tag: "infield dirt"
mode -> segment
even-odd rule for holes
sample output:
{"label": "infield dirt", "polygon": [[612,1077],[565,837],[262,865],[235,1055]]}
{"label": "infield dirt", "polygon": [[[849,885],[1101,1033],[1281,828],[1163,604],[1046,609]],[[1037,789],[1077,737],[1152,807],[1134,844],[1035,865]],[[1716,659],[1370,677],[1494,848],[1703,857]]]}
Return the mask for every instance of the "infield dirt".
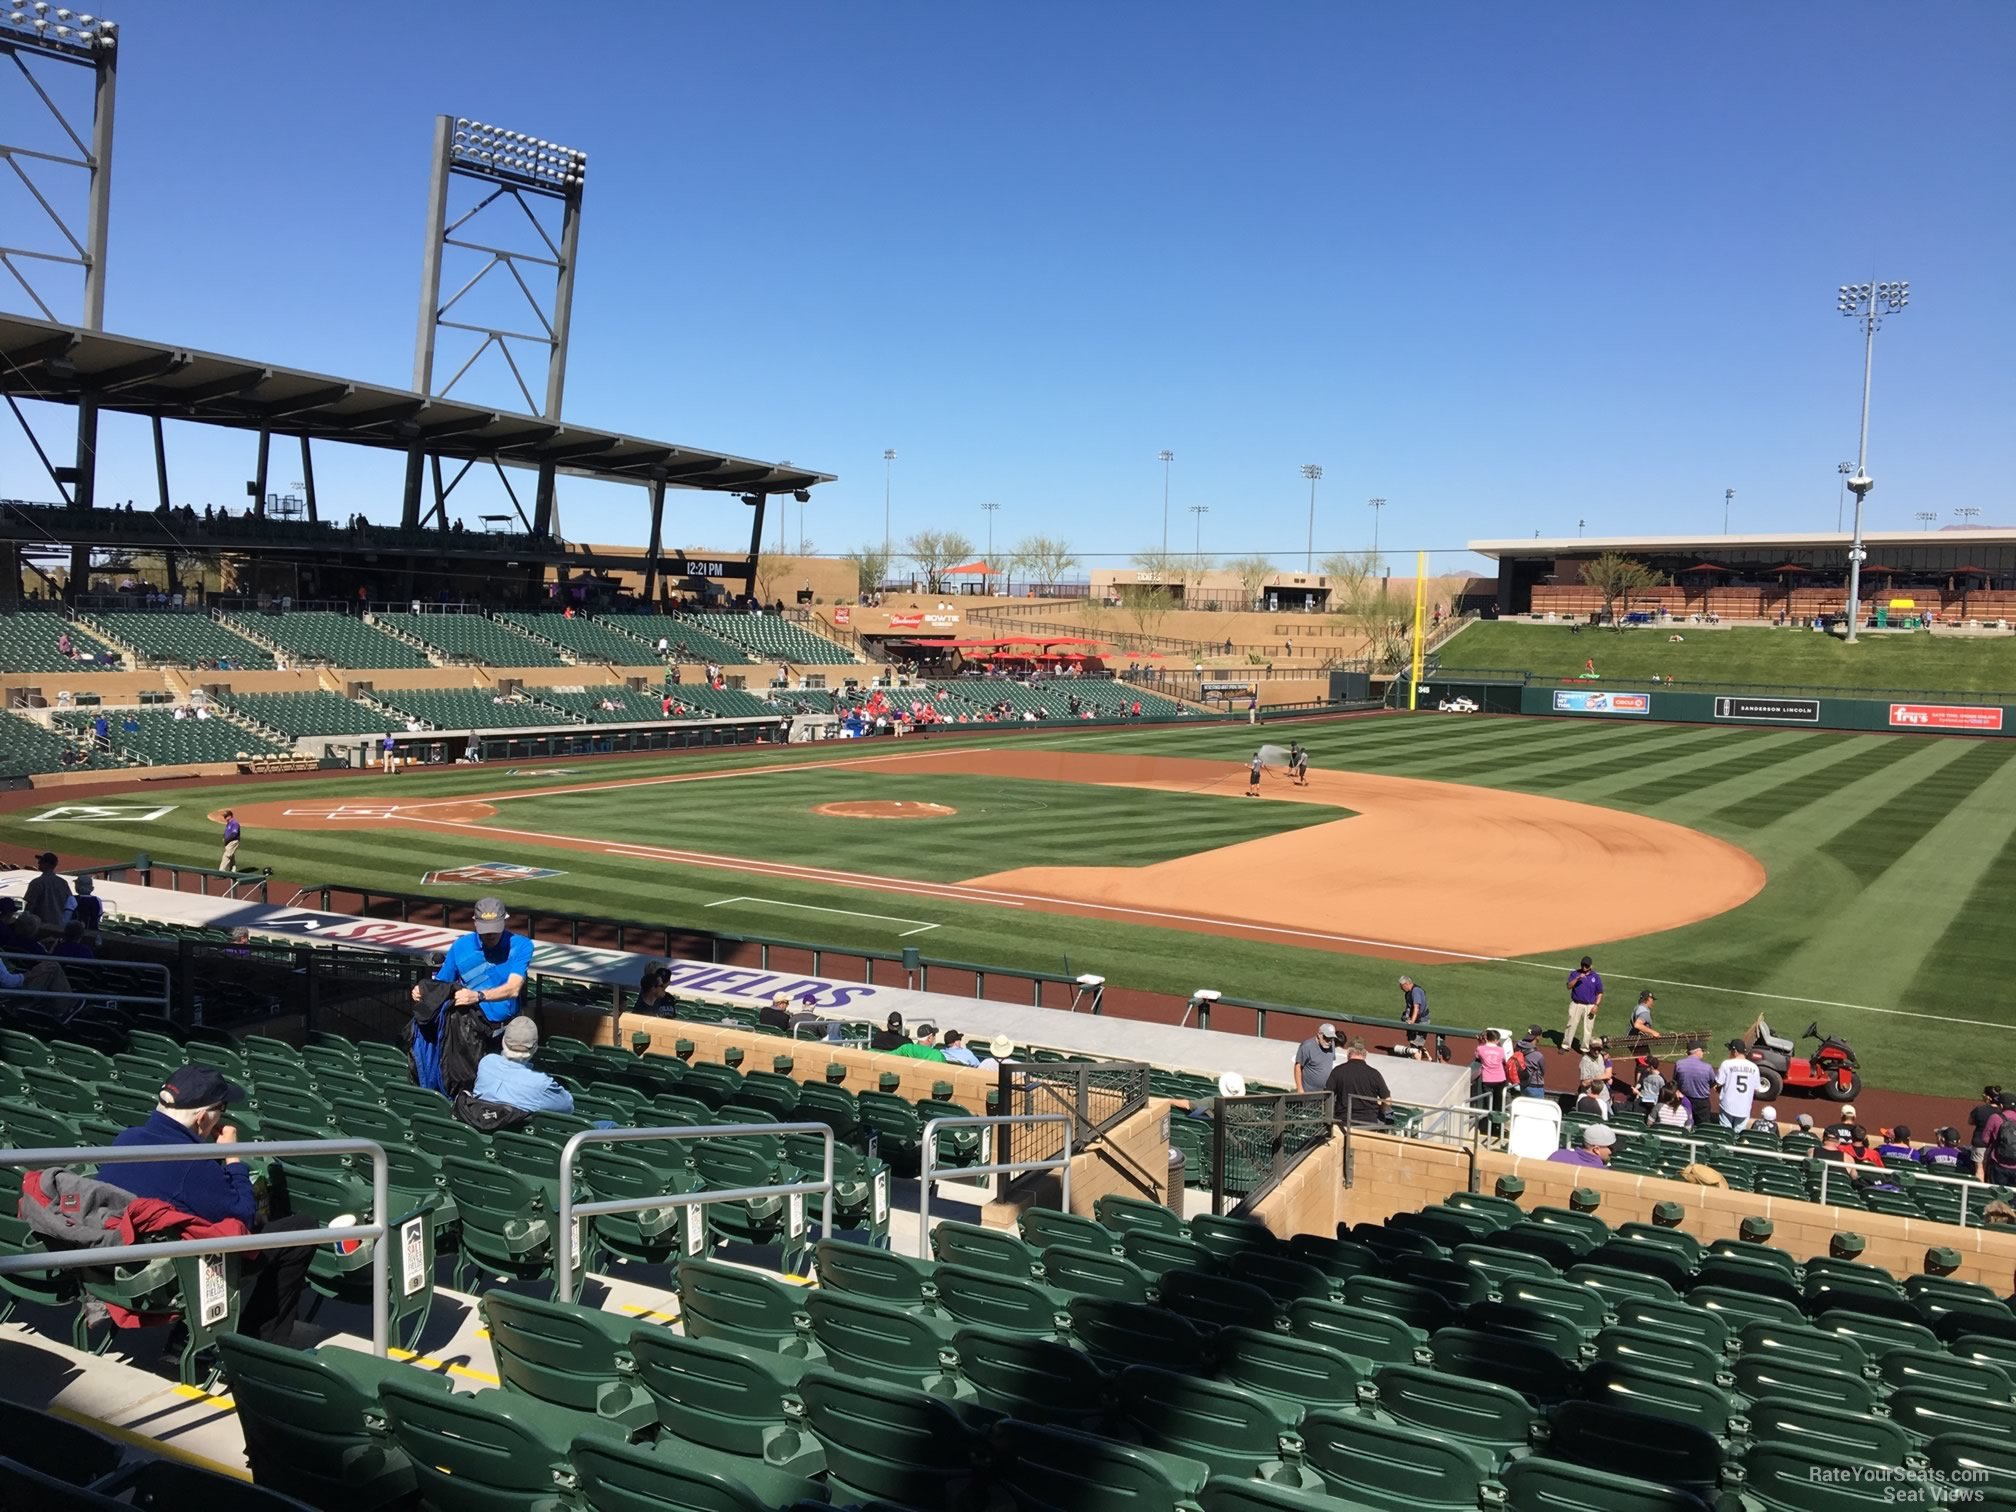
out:
{"label": "infield dirt", "polygon": [[[1298,944],[1415,960],[1431,955],[1514,956],[1593,945],[1678,928],[1738,907],[1764,887],[1765,868],[1744,849],[1692,829],[1624,812],[1518,792],[1338,770],[1318,770],[1299,788],[1278,771],[1267,772],[1258,801],[1314,804],[1353,811],[1337,820],[1139,867],[1057,866],[1009,869],[948,884],[640,844],[621,849],[690,865],[975,904],[1084,914],[1207,932],[1275,937]],[[837,760],[830,765],[1072,783],[1243,798],[1247,770],[1240,764],[1189,758],[1011,748],[912,749]],[[612,843],[511,824],[509,803],[566,793],[698,781],[761,780],[759,769],[592,783],[438,801],[308,802],[238,805],[247,828],[413,827],[601,853]]]}

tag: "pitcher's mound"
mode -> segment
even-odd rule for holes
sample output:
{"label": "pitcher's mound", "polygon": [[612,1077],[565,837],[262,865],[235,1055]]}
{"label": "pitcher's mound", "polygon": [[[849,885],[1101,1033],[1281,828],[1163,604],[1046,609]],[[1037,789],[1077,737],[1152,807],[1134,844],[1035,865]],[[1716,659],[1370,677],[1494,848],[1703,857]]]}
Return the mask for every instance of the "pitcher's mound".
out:
{"label": "pitcher's mound", "polygon": [[958,811],[950,806],[936,803],[881,800],[835,801],[819,805],[812,811],[821,816],[879,819],[932,819],[952,816]]}

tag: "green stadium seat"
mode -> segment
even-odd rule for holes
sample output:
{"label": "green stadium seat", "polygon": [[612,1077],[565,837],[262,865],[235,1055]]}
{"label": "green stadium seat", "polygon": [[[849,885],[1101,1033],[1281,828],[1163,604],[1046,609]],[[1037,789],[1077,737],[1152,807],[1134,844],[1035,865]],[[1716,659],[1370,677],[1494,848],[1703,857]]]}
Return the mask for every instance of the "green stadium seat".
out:
{"label": "green stadium seat", "polygon": [[982,1407],[1020,1419],[1098,1432],[1106,1417],[1112,1379],[1087,1355],[1057,1340],[984,1328],[962,1327],[953,1335],[964,1379],[972,1386]]}
{"label": "green stadium seat", "polygon": [[1930,1471],[1938,1483],[1972,1492],[1968,1505],[1993,1507],[2003,1512],[2016,1500],[2016,1444],[2004,1437],[1969,1432],[1942,1435],[1929,1441],[1924,1452]]}
{"label": "green stadium seat", "polygon": [[1042,1253],[1042,1282],[1053,1290],[1074,1295],[1100,1296],[1127,1302],[1146,1303],[1152,1299],[1157,1279],[1129,1260],[1102,1251],[1095,1251],[1065,1244],[1052,1245]]}
{"label": "green stadium seat", "polygon": [[1095,1201],[1095,1217],[1108,1231],[1122,1236],[1138,1229],[1177,1236],[1187,1236],[1187,1228],[1181,1217],[1165,1204],[1114,1194],[1105,1194]]}
{"label": "green stadium seat", "polygon": [[1627,1299],[1668,1303],[1676,1306],[1680,1305],[1680,1296],[1670,1284],[1656,1276],[1593,1262],[1585,1262],[1570,1268],[1565,1277],[1570,1283],[1586,1287],[1596,1292],[1606,1308],[1613,1311]]}
{"label": "green stadium seat", "polygon": [[826,1451],[828,1499],[836,1505],[882,1503],[934,1512],[946,1512],[965,1503],[973,1475],[978,1442],[965,1417],[949,1402],[921,1391],[823,1369],[808,1370],[798,1385],[807,1425]]}
{"label": "green stadium seat", "polygon": [[880,1248],[836,1239],[823,1239],[814,1248],[814,1269],[821,1285],[854,1295],[915,1307],[936,1296],[933,1263]]}
{"label": "green stadium seat", "polygon": [[1937,1335],[1921,1323],[1899,1319],[1881,1318],[1847,1308],[1834,1308],[1820,1313],[1814,1320],[1814,1327],[1855,1340],[1869,1356],[1879,1356],[1893,1347],[1935,1351],[1942,1347]]}
{"label": "green stadium seat", "polygon": [[636,1362],[636,1380],[651,1400],[661,1429],[681,1442],[713,1449],[795,1475],[814,1476],[825,1469],[824,1454],[817,1441],[804,1431],[795,1394],[808,1363],[804,1359],[716,1340],[692,1338],[659,1327],[635,1326],[630,1347]]}
{"label": "green stadium seat", "polygon": [[1013,1279],[1030,1279],[1041,1262],[1037,1251],[1017,1235],[1006,1231],[953,1221],[942,1221],[934,1224],[931,1235],[931,1245],[936,1258]]}
{"label": "green stadium seat", "polygon": [[423,668],[430,664],[421,652],[379,630],[359,617],[337,612],[292,610],[287,612],[229,616],[226,622],[245,634],[284,648],[292,661],[359,669],[392,669]]}
{"label": "green stadium seat", "polygon": [[1671,1374],[1660,1368],[1610,1359],[1598,1359],[1585,1369],[1581,1378],[1582,1400],[1606,1407],[1631,1412],[1643,1417],[1687,1425],[1720,1440],[1730,1432],[1730,1400],[1714,1375],[1704,1379]]}
{"label": "green stadium seat", "polygon": [[[630,1212],[597,1214],[591,1220],[599,1249],[612,1256],[638,1264],[664,1265],[697,1251],[701,1238],[701,1224],[696,1210],[689,1206],[662,1206]],[[656,1166],[631,1153],[638,1145],[613,1146],[589,1144],[579,1150],[577,1169],[589,1195],[596,1200],[615,1200],[690,1193],[696,1182],[687,1171]],[[549,1124],[551,1115],[541,1115],[541,1125]]]}
{"label": "green stadium seat", "polygon": [[1891,1419],[1918,1443],[1950,1433],[1981,1433],[2005,1439],[2016,1438],[2016,1405],[2008,1402],[1986,1402],[1964,1394],[1915,1385],[1892,1391],[1885,1404]]}
{"label": "green stadium seat", "polygon": [[1870,1412],[1876,1407],[1879,1397],[1872,1383],[1864,1377],[1782,1356],[1738,1355],[1731,1368],[1735,1393],[1750,1401],[1768,1396],[1788,1396],[1834,1406],[1849,1412]]}
{"label": "green stadium seat", "polygon": [[1174,1512],[1194,1500],[1208,1477],[1207,1467],[1200,1461],[1165,1452],[1153,1453],[1099,1437],[1010,1419],[999,1424],[992,1435],[994,1483],[1005,1491],[1019,1512]]}
{"label": "green stadium seat", "polygon": [[[22,1304],[74,1312],[75,1340],[81,1349],[85,1318],[76,1308],[80,1296],[78,1274],[75,1270],[29,1270],[0,1275],[0,1324],[10,1320]],[[29,1228],[24,1220],[0,1211],[0,1257],[12,1258],[47,1252],[41,1236]]]}
{"label": "green stadium seat", "polygon": [[1202,1462],[1214,1473],[1252,1475],[1281,1458],[1289,1446],[1283,1442],[1303,1417],[1302,1410],[1224,1382],[1203,1380],[1137,1365],[1120,1373],[1116,1403],[1118,1423],[1148,1448]]}
{"label": "green stadium seat", "polygon": [[378,1392],[383,1380],[396,1378],[419,1390],[446,1394],[451,1388],[447,1377],[357,1351],[328,1346],[301,1351],[238,1335],[227,1335],[217,1342],[224,1373],[237,1406],[249,1464],[258,1483],[318,1506],[376,1508],[404,1501],[416,1487],[412,1464],[393,1440],[379,1407]]}
{"label": "green stadium seat", "polygon": [[1379,1257],[1367,1247],[1355,1241],[1320,1234],[1294,1235],[1287,1244],[1288,1253],[1295,1258],[1316,1266],[1337,1281],[1348,1281],[1352,1276],[1377,1272],[1380,1264]]}
{"label": "green stadium seat", "polygon": [[[558,1260],[551,1205],[544,1189],[537,1183],[486,1160],[451,1154],[443,1159],[443,1173],[458,1208],[456,1275],[463,1290],[473,1290],[475,1280],[539,1280],[554,1275]],[[567,1260],[578,1273],[586,1268],[588,1245],[579,1242],[585,1220],[577,1220],[574,1241],[565,1245]],[[415,1139],[423,1135],[416,1121]]]}
{"label": "green stadium seat", "polygon": [[1940,1503],[1929,1481],[1899,1477],[1892,1466],[1828,1456],[1817,1458],[1802,1449],[1776,1443],[1753,1444],[1743,1455],[1744,1497],[1765,1512],[1874,1512],[1878,1508],[1903,1508],[1910,1512],[1929,1512]]}
{"label": "green stadium seat", "polygon": [[823,1357],[824,1351],[817,1344],[806,1307],[810,1293],[755,1271],[705,1260],[690,1259],[679,1264],[676,1271],[684,1331],[696,1337],[720,1340],[759,1350],[787,1354],[813,1361]]}
{"label": "green stadium seat", "polygon": [[1054,1244],[1067,1244],[1078,1248],[1117,1254],[1121,1253],[1121,1238],[1095,1220],[1053,1209],[1031,1207],[1022,1213],[1019,1225],[1020,1236],[1039,1253]]}
{"label": "green stadium seat", "polygon": [[827,1366],[900,1385],[913,1386],[946,1396],[971,1396],[972,1388],[959,1381],[952,1339],[957,1325],[944,1314],[927,1315],[916,1309],[820,1288],[805,1299],[814,1334],[825,1353]]}
{"label": "green stadium seat", "polygon": [[[429,1193],[393,1201],[389,1222],[391,1233],[387,1272],[387,1303],[392,1336],[402,1347],[413,1348],[424,1332],[434,1299],[435,1196]],[[286,1212],[304,1215],[323,1227],[342,1214],[367,1219],[373,1204],[371,1182],[326,1161],[276,1160],[270,1166],[269,1185]],[[330,1245],[312,1250],[307,1279],[310,1289],[318,1296],[369,1308],[374,1266],[369,1242],[347,1255]],[[408,1232],[408,1225],[418,1225],[418,1234]]]}
{"label": "green stadium seat", "polygon": [[1686,1305],[1720,1317],[1734,1329],[1753,1321],[1771,1322],[1796,1327],[1805,1322],[1805,1314],[1799,1306],[1780,1297],[1764,1296],[1752,1291],[1720,1286],[1700,1285],[1688,1290]]}
{"label": "green stadium seat", "polygon": [[1942,1391],[1972,1393],[1990,1401],[2016,1401],[2016,1380],[2005,1367],[1977,1359],[1961,1358],[1946,1352],[1935,1353],[1908,1349],[1894,1349],[1882,1354],[1876,1366],[1879,1379],[1892,1388],[1925,1387]]}
{"label": "green stadium seat", "polygon": [[1539,1416],[1525,1398],[1507,1387],[1416,1366],[1384,1366],[1375,1375],[1378,1413],[1409,1428],[1444,1438],[1469,1452],[1482,1473],[1489,1475],[1516,1452],[1529,1448]]}
{"label": "green stadium seat", "polygon": [[1616,1319],[1622,1325],[1659,1331],[1669,1331],[1698,1340],[1719,1353],[1728,1352],[1735,1334],[1731,1318],[1721,1313],[1689,1306],[1685,1303],[1623,1296],[1615,1304]]}
{"label": "green stadium seat", "polygon": [[1481,1271],[1494,1289],[1513,1278],[1522,1277],[1537,1280],[1557,1280],[1562,1275],[1554,1266],[1542,1257],[1473,1242],[1466,1242],[1456,1246],[1452,1253],[1453,1260]]}
{"label": "green stadium seat", "polygon": [[238,1479],[169,1460],[155,1459],[142,1463],[133,1472],[130,1482],[133,1507],[158,1512],[177,1512],[184,1508],[202,1508],[209,1512],[314,1512],[309,1503]]}
{"label": "green stadium seat", "polygon": [[1428,1336],[1424,1331],[1372,1307],[1310,1299],[1291,1304],[1286,1311],[1291,1335],[1338,1350],[1362,1376],[1383,1365],[1423,1363],[1427,1357]]}
{"label": "green stadium seat", "polygon": [[1856,1459],[1901,1467],[1912,1450],[1911,1438],[1898,1423],[1887,1417],[1842,1411],[1798,1397],[1765,1397],[1750,1403],[1745,1414],[1750,1441],[1790,1447],[1816,1460]]}
{"label": "green stadium seat", "polygon": [[1549,1410],[1548,1455],[1615,1475],[1625,1475],[1689,1491],[1706,1501],[1713,1498],[1722,1480],[1725,1453],[1714,1434],[1671,1417],[1655,1417],[1605,1402],[1569,1402]]}
{"label": "green stadium seat", "polygon": [[[1222,1270],[1222,1264],[1215,1255],[1193,1240],[1140,1229],[1125,1234],[1120,1245],[1123,1257],[1154,1279],[1172,1270],[1187,1270],[1202,1274],[1214,1274]],[[1061,1240],[1070,1243],[1072,1248],[1082,1251],[1109,1248],[1105,1243],[1093,1245]]]}
{"label": "green stadium seat", "polygon": [[1612,1362],[1640,1371],[1661,1372],[1678,1378],[1713,1382],[1724,1368],[1723,1354],[1696,1339],[1668,1331],[1618,1325],[1603,1329],[1595,1338],[1595,1363]]}
{"label": "green stadium seat", "polygon": [[440,1512],[547,1512],[555,1506],[555,1487],[572,1478],[569,1451],[577,1436],[600,1433],[622,1440],[623,1430],[587,1414],[574,1412],[513,1392],[489,1388],[470,1395],[440,1392],[400,1377],[382,1381],[378,1392],[395,1441],[412,1463],[425,1506]]}
{"label": "green stadium seat", "polygon": [[1436,1435],[1353,1414],[1321,1411],[1309,1413],[1301,1424],[1307,1465],[1321,1477],[1331,1496],[1351,1506],[1390,1512],[1471,1512],[1479,1505],[1486,1479],[1464,1448]]}
{"label": "green stadium seat", "polygon": [[1501,1478],[1508,1512],[1701,1512],[1702,1500],[1683,1490],[1552,1459],[1526,1458],[1507,1465]]}
{"label": "green stadium seat", "polygon": [[123,1452],[117,1443],[85,1427],[31,1406],[0,1398],[0,1458],[79,1487],[104,1486],[120,1467]]}
{"label": "green stadium seat", "polygon": [[1280,1306],[1305,1298],[1344,1300],[1346,1286],[1315,1266],[1293,1257],[1286,1252],[1255,1250],[1243,1251],[1232,1256],[1226,1269],[1230,1279],[1259,1288]]}
{"label": "green stadium seat", "polygon": [[1504,1384],[1536,1404],[1546,1405],[1573,1395],[1576,1383],[1573,1373],[1564,1369],[1560,1356],[1549,1348],[1525,1340],[1500,1337],[1478,1328],[1452,1327],[1436,1331],[1418,1363],[1432,1363],[1436,1369],[1468,1379]]}
{"label": "green stadium seat", "polygon": [[479,1301],[478,1312],[489,1331],[496,1372],[504,1388],[558,1406],[604,1418],[634,1438],[657,1420],[656,1408],[644,1389],[631,1379],[635,1364],[631,1351],[633,1321],[577,1304],[561,1303],[495,1287]]}
{"label": "green stadium seat", "polygon": [[1162,1305],[1208,1331],[1228,1327],[1266,1328],[1275,1326],[1285,1307],[1258,1286],[1189,1271],[1173,1270],[1164,1274],[1158,1286]]}
{"label": "green stadium seat", "polygon": [[1323,1407],[1343,1410],[1357,1406],[1363,1375],[1341,1351],[1313,1341],[1278,1332],[1236,1328],[1221,1331],[1214,1343],[1220,1380],[1301,1408]]}
{"label": "green stadium seat", "polygon": [[1005,1278],[994,1273],[947,1263],[939,1265],[934,1275],[938,1305],[961,1325],[980,1326],[1008,1332],[1039,1335],[1052,1334],[1065,1325],[1060,1315],[1064,1300],[1059,1294],[1028,1280]]}
{"label": "green stadium seat", "polygon": [[1278,1252],[1282,1242],[1262,1224],[1254,1220],[1227,1215],[1199,1214],[1188,1220],[1189,1237],[1222,1260],[1228,1261],[1236,1254],[1255,1251]]}
{"label": "green stadium seat", "polygon": [[1142,1363],[1183,1373],[1202,1373],[1210,1356],[1205,1334],[1181,1317],[1160,1308],[1079,1295],[1066,1303],[1073,1337],[1096,1360],[1111,1370]]}
{"label": "green stadium seat", "polygon": [[1361,1276],[1352,1278],[1346,1285],[1345,1299],[1352,1307],[1376,1311],[1400,1321],[1424,1334],[1459,1322],[1458,1314],[1470,1301],[1469,1297],[1454,1298],[1427,1287],[1384,1277]]}

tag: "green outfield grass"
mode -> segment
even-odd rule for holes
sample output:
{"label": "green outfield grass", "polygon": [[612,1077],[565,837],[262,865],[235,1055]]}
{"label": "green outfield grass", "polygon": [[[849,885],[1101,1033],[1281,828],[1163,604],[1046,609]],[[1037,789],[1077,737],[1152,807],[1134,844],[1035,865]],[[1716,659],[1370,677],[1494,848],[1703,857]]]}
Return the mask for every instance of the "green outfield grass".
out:
{"label": "green outfield grass", "polygon": [[[1477,622],[1453,637],[1438,653],[1439,668],[1448,673],[1469,669],[1519,670],[1548,679],[1579,677],[1591,658],[1604,679],[1621,683],[1659,676],[1698,686],[1735,683],[1899,690],[1913,692],[2007,692],[2016,703],[2016,638],[1967,639],[1929,634],[1864,634],[1853,647],[1835,637],[1797,629],[1740,628],[1722,629],[1679,624],[1614,630],[1502,620]],[[1673,633],[1685,637],[1679,644],[1668,641]]]}
{"label": "green outfield grass", "polygon": [[[1766,864],[1767,888],[1744,907],[1696,926],[1628,941],[1590,944],[1620,1011],[1641,984],[1657,987],[1662,1021],[1729,1035],[1761,1011],[1794,1034],[1811,1018],[1856,1042],[1872,1085],[1954,1094],[2005,1077],[2016,945],[2016,743],[1923,737],[1422,715],[1295,725],[1313,755],[1316,783],[1336,767],[1537,792],[1649,814],[1731,839]],[[554,866],[565,875],[508,890],[513,903],[889,950],[918,922],[938,927],[904,941],[937,958],[1105,974],[1114,984],[1182,994],[1200,986],[1327,1011],[1391,1013],[1396,995],[1392,961],[1061,915],[1021,916],[998,908],[729,874],[652,859],[434,833],[252,831],[240,859],[295,882],[350,882],[418,892],[423,871],[498,859]],[[855,869],[928,877],[969,876],[1026,864],[1137,864],[1307,820],[1296,805],[922,775],[894,787],[838,770],[780,776],[769,806],[730,802],[723,783],[634,790],[594,805],[566,795],[509,803],[497,823],[530,830],[548,825],[660,845],[835,865],[836,843]],[[149,825],[24,822],[35,810],[0,818],[0,838],[17,857],[42,849],[118,860],[142,848],[163,859],[214,865],[217,829],[204,815],[227,802],[318,796],[354,801],[502,791],[732,765],[835,760],[831,748],[582,763],[549,780],[507,776],[497,767],[361,779],[133,791],[133,804],[176,803],[175,812]],[[1444,1023],[1558,1027],[1569,949],[1542,960],[1458,961],[1415,969]],[[1048,745],[1223,759],[1232,771],[1252,750],[1245,726],[1078,731],[1035,737]],[[894,793],[953,802],[965,818],[912,825],[838,820],[834,841],[804,813],[809,801]],[[1015,811],[1031,786],[1050,808]],[[743,893],[757,901],[708,908]],[[946,797],[971,782],[980,796]],[[424,890],[473,897],[468,887]]]}

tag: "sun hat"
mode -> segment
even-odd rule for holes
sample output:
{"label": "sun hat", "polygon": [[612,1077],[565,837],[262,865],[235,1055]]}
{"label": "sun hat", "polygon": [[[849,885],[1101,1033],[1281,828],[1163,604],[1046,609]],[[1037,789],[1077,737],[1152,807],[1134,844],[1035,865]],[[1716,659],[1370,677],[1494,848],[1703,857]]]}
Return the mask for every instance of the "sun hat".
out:
{"label": "sun hat", "polygon": [[998,1061],[1012,1057],[1016,1049],[1016,1043],[1012,1035],[1002,1034],[994,1037],[989,1043],[988,1049],[991,1056]]}
{"label": "sun hat", "polygon": [[1217,1083],[1219,1095],[1223,1097],[1242,1097],[1246,1095],[1247,1087],[1245,1079],[1241,1073],[1234,1071],[1227,1071],[1220,1075]]}

